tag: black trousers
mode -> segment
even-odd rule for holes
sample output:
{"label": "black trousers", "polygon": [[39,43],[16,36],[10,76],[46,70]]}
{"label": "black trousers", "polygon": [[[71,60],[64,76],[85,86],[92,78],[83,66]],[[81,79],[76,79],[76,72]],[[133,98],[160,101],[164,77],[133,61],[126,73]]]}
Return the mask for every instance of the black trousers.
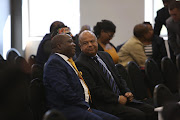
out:
{"label": "black trousers", "polygon": [[148,104],[140,102],[129,102],[125,105],[117,104],[107,104],[101,107],[99,107],[97,108],[103,111],[107,112],[116,116],[120,118],[123,118],[123,120],[157,120],[158,118],[158,116],[156,112],[154,112],[154,107]]}

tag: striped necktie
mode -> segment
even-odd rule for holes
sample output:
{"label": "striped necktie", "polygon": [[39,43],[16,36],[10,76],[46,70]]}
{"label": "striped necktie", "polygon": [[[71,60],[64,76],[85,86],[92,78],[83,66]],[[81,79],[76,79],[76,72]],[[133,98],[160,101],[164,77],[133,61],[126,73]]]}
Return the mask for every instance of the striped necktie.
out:
{"label": "striped necktie", "polygon": [[79,72],[75,64],[75,63],[71,57],[70,59],[67,60],[71,63],[71,64],[78,74],[79,79],[81,79],[84,83],[88,89],[88,92],[91,103],[92,101],[89,89],[82,76],[82,72]]}
{"label": "striped necktie", "polygon": [[93,57],[93,60],[99,65],[106,77],[110,85],[113,90],[114,93],[118,95],[120,94],[119,88],[118,87],[112,75],[110,75],[107,69],[108,68],[105,68],[103,64],[98,60],[97,56]]}

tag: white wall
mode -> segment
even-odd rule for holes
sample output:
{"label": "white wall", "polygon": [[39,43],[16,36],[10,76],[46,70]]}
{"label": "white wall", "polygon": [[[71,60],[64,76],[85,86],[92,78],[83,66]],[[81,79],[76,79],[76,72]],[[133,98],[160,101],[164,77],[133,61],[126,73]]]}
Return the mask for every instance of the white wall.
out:
{"label": "white wall", "polygon": [[[133,28],[135,25],[144,21],[144,0],[80,0],[80,25],[89,24],[93,29],[93,27],[97,22],[103,20],[101,19],[106,19],[110,20],[115,24],[117,28],[116,31],[115,36],[112,40],[112,43],[116,46],[122,43],[130,38],[133,34]],[[25,52],[25,58],[27,59],[31,54],[35,54],[36,55],[38,45],[40,41],[31,41],[27,46]]]}
{"label": "white wall", "polygon": [[135,25],[144,21],[144,0],[81,0],[80,3],[80,22],[81,26],[85,24],[89,24],[93,29],[93,27],[97,22],[102,20],[103,19],[107,19],[112,21],[116,26],[117,27],[115,35],[111,42],[116,46],[122,43],[130,38],[133,34],[133,28]]}
{"label": "white wall", "polygon": [[10,42],[11,34],[10,23],[11,23],[10,19],[11,13],[10,4],[10,0],[0,0],[0,54],[3,55],[4,59],[6,59],[6,54],[8,50],[9,50],[11,46]]}

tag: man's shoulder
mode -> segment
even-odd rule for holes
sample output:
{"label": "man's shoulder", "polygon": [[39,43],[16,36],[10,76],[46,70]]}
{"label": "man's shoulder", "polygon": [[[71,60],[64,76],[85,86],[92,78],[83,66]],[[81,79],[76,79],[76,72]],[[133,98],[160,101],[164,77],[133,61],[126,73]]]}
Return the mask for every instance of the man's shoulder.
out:
{"label": "man's shoulder", "polygon": [[110,54],[104,51],[98,51],[97,54],[103,59],[110,59],[111,58]]}
{"label": "man's shoulder", "polygon": [[156,12],[161,15],[162,14],[167,12],[168,10],[169,9],[164,7],[160,9]]}
{"label": "man's shoulder", "polygon": [[[82,63],[80,64],[87,63],[90,61],[88,60],[92,58],[83,53],[81,53],[75,61],[77,63]],[[99,56],[105,58],[103,57],[107,58],[109,55],[110,57],[109,53],[102,51],[98,51],[97,54]]]}
{"label": "man's shoulder", "polygon": [[51,35],[50,34],[47,34],[43,37],[42,41],[47,40],[51,40]]}
{"label": "man's shoulder", "polygon": [[170,17],[166,20],[166,25],[168,26],[173,24],[174,22],[173,23],[173,19],[174,18]]}
{"label": "man's shoulder", "polygon": [[50,55],[47,61],[47,63],[53,61],[57,61],[55,60],[59,61],[63,60],[60,56],[56,54],[51,54],[53,55]]}
{"label": "man's shoulder", "polygon": [[157,11],[158,16],[160,14],[165,10],[164,7],[160,9]]}
{"label": "man's shoulder", "polygon": [[50,34],[46,34],[41,41],[39,45],[40,46],[41,44],[41,46],[45,44],[46,42],[51,40],[51,38]]}
{"label": "man's shoulder", "polygon": [[86,59],[86,55],[85,54],[81,52],[78,57],[75,61],[75,62],[84,61],[83,59]]}

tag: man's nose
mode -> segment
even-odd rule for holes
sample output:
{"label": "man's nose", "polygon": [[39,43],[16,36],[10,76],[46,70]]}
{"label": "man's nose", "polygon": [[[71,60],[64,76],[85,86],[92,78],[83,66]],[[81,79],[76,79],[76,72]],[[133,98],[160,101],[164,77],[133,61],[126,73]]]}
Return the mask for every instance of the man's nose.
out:
{"label": "man's nose", "polygon": [[92,43],[90,42],[88,42],[88,46],[92,46]]}

